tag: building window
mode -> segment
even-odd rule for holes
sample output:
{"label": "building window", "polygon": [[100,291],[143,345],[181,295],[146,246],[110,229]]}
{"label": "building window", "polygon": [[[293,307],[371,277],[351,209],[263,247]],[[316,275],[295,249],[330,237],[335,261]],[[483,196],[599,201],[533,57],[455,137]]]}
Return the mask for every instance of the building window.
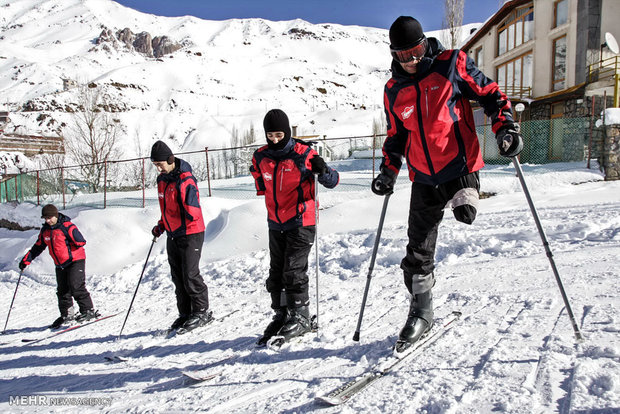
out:
{"label": "building window", "polygon": [[566,43],[566,34],[553,41],[553,51],[552,82],[552,91],[564,90],[566,86],[566,54],[567,50]]}
{"label": "building window", "polygon": [[533,77],[533,55],[531,51],[497,67],[497,82],[499,86],[508,96],[517,97],[531,97],[531,92]]}
{"label": "building window", "polygon": [[568,0],[559,0],[554,3],[554,26],[552,27],[557,27],[567,23],[568,19]]}
{"label": "building window", "polygon": [[498,26],[497,45],[497,55],[499,56],[525,43],[534,37],[534,11],[533,4],[530,4],[517,9],[510,13],[506,19]]}
{"label": "building window", "polygon": [[480,68],[482,67],[483,63],[483,49],[484,48],[480,47],[475,50],[475,62],[477,67]]}

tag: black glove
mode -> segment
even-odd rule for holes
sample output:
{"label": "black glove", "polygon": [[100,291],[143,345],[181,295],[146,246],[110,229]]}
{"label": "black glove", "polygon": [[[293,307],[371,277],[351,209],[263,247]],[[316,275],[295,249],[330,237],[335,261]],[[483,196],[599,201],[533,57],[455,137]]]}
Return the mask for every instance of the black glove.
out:
{"label": "black glove", "polygon": [[518,155],[523,150],[523,139],[520,133],[519,125],[515,123],[511,123],[501,127],[496,134],[496,138],[499,149],[500,155],[507,157],[513,157]]}
{"label": "black glove", "polygon": [[154,226],[152,230],[152,235],[157,238],[161,236],[162,235],[164,230],[159,225]]}
{"label": "black glove", "polygon": [[393,191],[396,179],[396,174],[388,169],[382,169],[380,174],[373,180],[371,186],[371,190],[376,194],[382,196],[388,195],[393,193]]}
{"label": "black glove", "polygon": [[311,168],[312,172],[317,174],[320,175],[327,173],[327,166],[324,160],[317,154],[318,155],[314,155],[314,157],[310,159]]}
{"label": "black glove", "polygon": [[21,260],[18,266],[20,270],[24,270],[27,266],[27,264],[22,260]]}

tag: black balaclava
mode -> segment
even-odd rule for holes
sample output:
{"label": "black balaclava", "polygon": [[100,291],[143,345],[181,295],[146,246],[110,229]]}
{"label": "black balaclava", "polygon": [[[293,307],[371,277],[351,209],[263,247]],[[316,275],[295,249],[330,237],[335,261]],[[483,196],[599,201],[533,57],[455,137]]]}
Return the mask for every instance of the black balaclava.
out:
{"label": "black balaclava", "polygon": [[291,138],[291,130],[288,117],[281,109],[272,109],[265,115],[263,123],[265,135],[269,132],[276,132],[280,131],[285,133],[285,137],[277,143],[273,143],[271,140],[267,139],[267,144],[270,149],[277,150],[284,148]]}

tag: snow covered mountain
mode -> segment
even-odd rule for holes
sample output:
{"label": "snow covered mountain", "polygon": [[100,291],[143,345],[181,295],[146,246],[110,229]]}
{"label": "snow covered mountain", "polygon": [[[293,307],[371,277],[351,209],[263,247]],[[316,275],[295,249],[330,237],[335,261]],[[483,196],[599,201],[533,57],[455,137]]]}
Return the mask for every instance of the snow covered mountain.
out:
{"label": "snow covered mountain", "polygon": [[[124,151],[127,156],[137,153],[136,139],[147,144],[159,138],[171,138],[183,150],[201,149],[207,146],[221,146],[229,142],[233,128],[242,133],[252,126],[260,129],[264,112],[278,106],[288,112],[300,135],[325,134],[332,136],[352,136],[372,133],[372,120],[382,118],[382,88],[389,75],[390,56],[387,49],[388,41],[387,30],[331,24],[314,25],[302,20],[274,22],[260,19],[209,21],[189,16],[171,18],[142,13],[108,0],[16,0],[0,5],[0,107],[11,111],[12,123],[6,128],[7,132],[58,134],[70,120],[71,114],[77,107],[76,89],[69,86],[73,82],[98,86],[109,96],[110,109],[125,128]],[[166,47],[153,56],[149,42],[162,40]],[[466,36],[475,25],[466,25],[463,32]],[[68,81],[69,89],[65,90],[63,79]]]}

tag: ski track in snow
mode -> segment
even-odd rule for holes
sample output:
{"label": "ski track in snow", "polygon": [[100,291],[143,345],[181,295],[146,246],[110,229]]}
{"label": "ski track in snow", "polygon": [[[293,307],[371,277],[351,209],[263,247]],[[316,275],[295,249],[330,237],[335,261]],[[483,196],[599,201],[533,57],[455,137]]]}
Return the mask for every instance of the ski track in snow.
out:
{"label": "ski track in snow", "polygon": [[[50,407],[9,405],[9,396],[31,395],[111,398],[111,406],[85,407],[83,411],[157,412],[198,410],[210,412],[319,412],[324,413],[385,412],[476,413],[480,412],[545,413],[617,412],[619,407],[620,355],[618,348],[618,258],[620,254],[620,199],[610,203],[561,203],[545,205],[538,210],[574,312],[586,341],[576,345],[567,313],[527,206],[521,200],[517,206],[501,205],[501,195],[482,202],[480,215],[472,227],[455,222],[448,211],[439,232],[434,309],[438,319],[455,310],[463,311],[463,319],[426,350],[340,407],[326,407],[313,400],[350,380],[387,357],[408,311],[408,299],[399,266],[406,242],[405,209],[396,203],[407,199],[405,195],[392,206],[401,216],[389,216],[381,239],[359,343],[352,342],[374,240],[376,218],[354,231],[330,233],[326,225],[320,230],[321,278],[320,331],[283,347],[280,351],[254,348],[254,343],[272,316],[263,282],[270,263],[265,248],[205,264],[200,268],[209,286],[214,317],[222,319],[191,333],[165,338],[163,331],[177,314],[163,245],[156,245],[121,340],[117,338],[125,314],[27,347],[20,340],[48,335],[46,327],[57,315],[52,275],[23,276],[6,335],[1,336],[0,408],[3,412],[48,411]],[[144,261],[136,257],[136,262],[111,275],[89,274],[88,285],[96,304],[103,315],[127,308]],[[0,271],[0,296],[6,310],[14,291],[17,271]],[[199,383],[183,376],[181,371],[220,373],[212,379]],[[314,312],[314,256],[311,252],[309,273]],[[122,362],[107,362],[104,357],[117,355],[128,359]],[[227,224],[218,222],[218,234],[226,231]],[[57,410],[71,411],[70,405]]]}

